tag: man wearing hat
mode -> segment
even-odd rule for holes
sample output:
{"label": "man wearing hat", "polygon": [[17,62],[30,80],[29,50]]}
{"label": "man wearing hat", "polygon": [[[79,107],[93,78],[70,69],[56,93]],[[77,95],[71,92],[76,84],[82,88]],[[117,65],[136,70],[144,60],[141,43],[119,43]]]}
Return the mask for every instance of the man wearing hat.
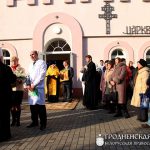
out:
{"label": "man wearing hat", "polygon": [[59,94],[59,70],[57,66],[56,67],[56,63],[55,61],[51,61],[49,65],[50,65],[48,68],[47,73],[46,71],[46,76],[45,83],[46,81],[45,91],[47,95],[48,101],[51,102],[58,102]]}
{"label": "man wearing hat", "polygon": [[138,70],[137,74],[135,78],[135,83],[134,90],[131,102],[131,105],[137,108],[137,120],[142,121],[140,122],[144,122],[148,121],[148,109],[142,109],[140,108],[140,104],[141,100],[140,99],[140,94],[145,94],[146,91],[148,87],[147,85],[147,81],[149,77],[150,73],[150,69],[147,67],[147,63],[144,59],[140,59],[137,63],[137,66]]}
{"label": "man wearing hat", "polygon": [[3,63],[3,53],[1,47],[0,50],[0,142],[6,141],[7,140],[11,138],[10,125],[10,113],[11,101],[12,91],[11,84],[15,83],[16,81],[16,77],[13,73],[10,67],[4,64]]}

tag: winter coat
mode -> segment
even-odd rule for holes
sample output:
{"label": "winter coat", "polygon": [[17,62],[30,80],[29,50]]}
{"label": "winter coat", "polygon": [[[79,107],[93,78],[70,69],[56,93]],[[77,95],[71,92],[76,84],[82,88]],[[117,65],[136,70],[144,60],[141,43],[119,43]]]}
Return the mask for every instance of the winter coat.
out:
{"label": "winter coat", "polygon": [[104,74],[104,91],[107,91],[107,88],[111,89],[113,91],[112,87],[113,89],[113,87],[110,83],[111,79],[114,69],[112,68],[109,70],[107,69]]}
{"label": "winter coat", "polygon": [[112,75],[112,81],[113,81],[115,82],[116,90],[118,93],[118,104],[125,104],[126,102],[126,74],[127,76],[126,64],[122,62],[120,63],[116,66]]}
{"label": "winter coat", "polygon": [[139,70],[136,78],[135,83],[134,90],[131,102],[131,106],[132,105],[136,107],[140,107],[140,98],[139,94],[141,93],[145,93],[147,89],[147,81],[149,77],[150,71],[150,69],[147,67],[143,67],[143,68]]}
{"label": "winter coat", "polygon": [[24,68],[23,68],[18,64],[19,65],[14,68],[12,65],[11,68],[13,72],[17,77],[17,79],[18,79],[14,85],[13,90],[14,91],[24,91],[24,87],[23,86],[25,79],[26,76]]}

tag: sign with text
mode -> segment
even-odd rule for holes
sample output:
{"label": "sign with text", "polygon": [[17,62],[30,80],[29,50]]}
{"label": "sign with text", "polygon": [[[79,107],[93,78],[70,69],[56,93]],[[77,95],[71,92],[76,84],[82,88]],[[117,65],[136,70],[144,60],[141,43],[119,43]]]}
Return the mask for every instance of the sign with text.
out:
{"label": "sign with text", "polygon": [[143,34],[141,35],[146,34],[144,35],[150,34],[150,26],[136,26],[132,25],[134,26],[126,26],[126,31],[122,33],[124,34],[126,34],[129,35],[127,34],[132,35],[136,35]]}

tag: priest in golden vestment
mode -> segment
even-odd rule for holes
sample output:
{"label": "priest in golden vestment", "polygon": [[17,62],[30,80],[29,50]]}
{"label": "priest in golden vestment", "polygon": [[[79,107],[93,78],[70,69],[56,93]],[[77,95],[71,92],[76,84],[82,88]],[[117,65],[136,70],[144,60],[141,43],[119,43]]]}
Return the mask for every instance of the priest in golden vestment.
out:
{"label": "priest in golden vestment", "polygon": [[57,67],[55,62],[51,61],[53,62],[50,62],[50,67],[49,65],[48,69],[46,73],[46,75],[45,84],[46,82],[45,87],[45,92],[47,95],[48,101],[51,102],[58,102],[59,94],[59,79],[60,81],[59,76],[59,71],[58,67]]}

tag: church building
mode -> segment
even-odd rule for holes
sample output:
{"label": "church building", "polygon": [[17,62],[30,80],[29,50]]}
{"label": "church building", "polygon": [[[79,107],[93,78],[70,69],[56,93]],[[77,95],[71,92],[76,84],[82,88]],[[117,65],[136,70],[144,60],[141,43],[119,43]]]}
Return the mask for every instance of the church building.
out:
{"label": "church building", "polygon": [[4,55],[4,62],[9,65],[11,56],[18,56],[21,65],[25,68],[27,73],[29,64],[31,63],[30,56],[30,51],[35,50],[39,51],[39,57],[47,62],[54,60],[57,62],[59,68],[62,68],[62,61],[68,59],[75,71],[74,82],[73,86],[75,91],[79,91],[81,88],[81,83],[79,77],[80,70],[85,63],[85,57],[88,53],[93,57],[93,61],[97,64],[99,64],[99,60],[105,60],[112,59],[116,57],[126,58],[127,62],[133,61],[136,67],[137,62],[140,58],[144,58],[150,66],[150,0],[0,0],[0,47],[2,48]]}

